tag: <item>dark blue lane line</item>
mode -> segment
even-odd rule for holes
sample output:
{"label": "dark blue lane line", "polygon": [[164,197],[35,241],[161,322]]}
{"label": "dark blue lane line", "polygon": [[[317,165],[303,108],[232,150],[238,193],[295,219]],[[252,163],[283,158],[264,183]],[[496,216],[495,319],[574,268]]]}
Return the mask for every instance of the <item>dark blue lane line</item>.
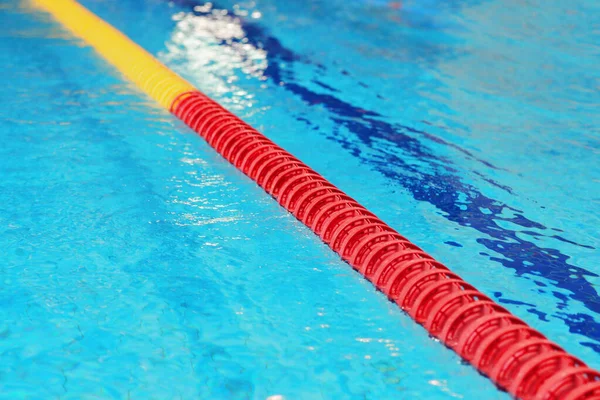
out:
{"label": "dark blue lane line", "polygon": [[[398,124],[391,124],[381,120],[382,114],[349,103],[330,94],[317,93],[294,79],[291,67],[283,70],[279,67],[281,62],[310,64],[310,60],[284,47],[280,41],[256,22],[239,19],[249,43],[266,51],[268,62],[264,75],[278,86],[294,94],[310,105],[319,105],[326,108],[331,114],[330,119],[354,134],[364,146],[369,147],[375,155],[363,155],[357,143],[342,139],[334,132],[330,138],[338,142],[351,153],[383,174],[408,189],[416,200],[431,203],[449,220],[463,226],[475,229],[487,237],[477,238],[478,243],[504,257],[493,257],[486,253],[482,254],[512,270],[519,276],[534,280],[538,276],[557,282],[555,287],[571,292],[569,296],[540,287],[540,293],[551,293],[563,306],[554,315],[563,320],[571,332],[583,335],[595,342],[581,342],[600,354],[600,324],[593,316],[580,313],[569,313],[565,311],[568,299],[580,302],[593,313],[600,313],[600,298],[586,277],[599,277],[594,273],[568,263],[570,257],[555,249],[541,247],[519,238],[518,234],[529,234],[533,240],[544,235],[528,231],[519,232],[501,227],[496,221],[505,221],[526,228],[545,230],[549,228],[524,216],[522,211],[486,196],[471,185],[462,182],[451,160],[437,155],[408,133],[418,133],[438,143],[452,147],[473,158],[472,154],[456,145],[445,141],[431,134]],[[400,150],[417,159],[427,161],[434,167],[435,172],[425,172],[407,163],[400,157],[377,145],[383,139]],[[192,9],[200,3],[193,0],[176,0],[177,4],[198,15],[208,15]],[[590,249],[594,247],[569,241],[559,236],[552,235],[555,239]],[[543,321],[547,320],[546,315],[532,307],[529,311]],[[489,183],[511,192],[510,188],[496,183],[490,179],[484,179]],[[484,160],[477,160],[490,168],[497,168]],[[318,70],[325,70],[324,65],[312,63]],[[501,294],[497,293],[500,302],[508,302]],[[510,211],[511,217],[504,216],[506,211]]]}

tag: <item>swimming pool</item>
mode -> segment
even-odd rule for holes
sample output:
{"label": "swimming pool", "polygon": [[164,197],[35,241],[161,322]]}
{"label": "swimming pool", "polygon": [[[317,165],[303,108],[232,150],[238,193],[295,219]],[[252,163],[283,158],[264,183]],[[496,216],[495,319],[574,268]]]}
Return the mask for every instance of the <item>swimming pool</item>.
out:
{"label": "swimming pool", "polygon": [[[3,347],[2,393],[35,397],[92,395],[140,398],[262,398],[279,393],[287,398],[507,397],[442,347],[343,264],[307,230],[167,114],[156,108],[78,41],[42,17],[16,12],[7,3],[3,8],[8,79],[3,114],[2,219],[9,222],[0,239],[9,250],[4,267]],[[583,67],[594,61],[581,38],[576,61],[568,57],[569,38],[554,39],[555,52],[544,53],[546,64],[562,69],[544,74],[540,60],[517,35],[499,40],[486,13],[502,16],[491,2],[412,10],[409,3],[399,15],[374,6],[313,2],[314,8],[298,9],[284,2],[249,5],[147,2],[121,2],[118,6],[86,1],[86,5],[132,37],[209,94],[262,130],[434,255],[570,351],[596,366],[594,262],[598,192],[593,103],[584,89],[597,78]],[[507,65],[518,69],[535,96],[492,74]],[[502,45],[523,48],[524,57],[503,61]],[[578,92],[577,101],[555,115],[555,95],[566,100]],[[332,39],[307,43],[297,40],[299,28],[315,39],[336,32]],[[581,36],[585,21],[582,2],[577,18]],[[574,82],[548,85],[565,74]],[[550,8],[540,24],[561,11]],[[486,41],[493,39],[499,50],[494,54]],[[514,154],[516,142],[526,151]]]}

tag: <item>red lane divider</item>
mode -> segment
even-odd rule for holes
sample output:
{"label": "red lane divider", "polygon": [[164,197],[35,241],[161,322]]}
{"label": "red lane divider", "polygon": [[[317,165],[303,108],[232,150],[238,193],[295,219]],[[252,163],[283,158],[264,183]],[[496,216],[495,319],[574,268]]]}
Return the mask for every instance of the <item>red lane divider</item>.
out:
{"label": "red lane divider", "polygon": [[591,369],[482,293],[386,224],[369,211],[299,160],[200,92],[193,91],[179,96],[173,103],[171,111],[201,136],[226,159],[252,179],[298,219],[311,229],[349,264],[373,284],[433,335],[492,380],[502,389],[523,400],[567,400],[600,399],[600,373]]}

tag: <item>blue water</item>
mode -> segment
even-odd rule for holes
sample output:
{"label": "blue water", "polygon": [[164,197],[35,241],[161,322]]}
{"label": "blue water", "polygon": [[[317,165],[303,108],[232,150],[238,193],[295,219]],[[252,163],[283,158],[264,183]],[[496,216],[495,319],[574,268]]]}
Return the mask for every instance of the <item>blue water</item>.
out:
{"label": "blue water", "polygon": [[[199,138],[127,82],[91,50],[45,16],[11,0],[0,0],[0,62],[3,67],[0,122],[0,399],[96,398],[167,399],[364,399],[421,398],[508,399],[506,395],[430,337],[249,180],[225,162]],[[597,113],[600,6],[594,2],[404,1],[400,9],[375,0],[289,2],[285,0],[194,2],[84,0],[84,4],[123,31],[185,77],[299,157],[469,281],[595,368],[600,368],[600,299],[597,293],[600,210],[600,117]]]}

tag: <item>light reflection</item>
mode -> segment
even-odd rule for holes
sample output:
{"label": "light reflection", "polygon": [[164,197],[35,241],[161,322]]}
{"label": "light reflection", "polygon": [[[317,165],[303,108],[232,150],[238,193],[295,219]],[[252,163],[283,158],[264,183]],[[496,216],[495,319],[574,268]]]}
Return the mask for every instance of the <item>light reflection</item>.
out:
{"label": "light reflection", "polygon": [[[250,77],[265,81],[264,72],[267,67],[267,59],[265,50],[256,47],[248,42],[238,16],[248,15],[248,12],[238,7],[234,9],[234,16],[226,10],[215,9],[210,2],[194,8],[200,15],[190,12],[178,12],[171,17],[177,22],[170,41],[166,43],[167,52],[160,54],[160,58],[175,69],[224,106],[233,111],[248,110],[255,106],[254,95],[234,84],[242,78],[246,79]],[[253,10],[252,18],[260,18],[260,12]]]}

